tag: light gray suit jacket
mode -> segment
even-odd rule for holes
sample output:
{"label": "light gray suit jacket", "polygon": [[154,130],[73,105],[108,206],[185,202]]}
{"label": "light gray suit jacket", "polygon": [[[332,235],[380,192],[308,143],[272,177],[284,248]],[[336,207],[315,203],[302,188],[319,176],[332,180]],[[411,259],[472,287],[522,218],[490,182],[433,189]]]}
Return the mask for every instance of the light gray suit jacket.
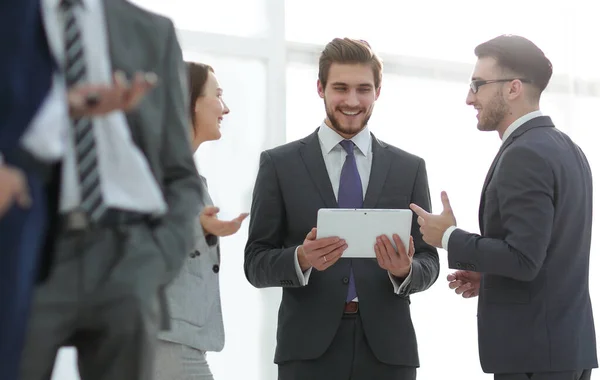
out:
{"label": "light gray suit jacket", "polygon": [[[158,77],[158,85],[147,94],[135,110],[127,114],[127,120],[133,140],[143,153],[168,205],[168,210],[166,214],[148,225],[155,246],[164,260],[165,268],[159,282],[164,286],[171,281],[179,271],[186,255],[193,246],[193,231],[199,209],[198,205],[202,196],[202,187],[190,149],[189,129],[190,121],[189,116],[187,75],[180,46],[177,40],[173,23],[167,18],[151,13],[123,0],[103,0],[107,25],[110,57],[113,71],[122,70],[130,79],[138,71],[155,72]],[[156,279],[147,279],[149,287],[156,283]],[[163,317],[169,312],[163,308],[166,303],[162,301]],[[163,328],[169,327],[163,323]]]}
{"label": "light gray suit jacket", "polygon": [[[219,285],[220,255],[220,247],[218,238],[214,236],[206,238],[198,217],[194,234],[195,240],[195,249],[190,251],[182,270],[167,289],[167,297],[169,308],[171,312],[170,330],[159,333],[159,339],[183,344],[202,351],[221,351],[224,345],[224,332]],[[205,178],[201,177],[203,185],[203,198],[201,208],[212,205],[212,201],[209,195]]]}

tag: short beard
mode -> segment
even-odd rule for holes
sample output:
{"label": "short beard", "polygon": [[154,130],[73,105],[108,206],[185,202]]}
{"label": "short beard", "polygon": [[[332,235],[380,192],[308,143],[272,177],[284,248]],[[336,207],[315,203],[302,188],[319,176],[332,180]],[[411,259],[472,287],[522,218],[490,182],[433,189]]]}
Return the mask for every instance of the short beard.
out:
{"label": "short beard", "polygon": [[498,92],[494,97],[485,107],[480,114],[480,119],[477,126],[478,130],[483,131],[495,131],[506,116],[508,114],[509,110],[508,106],[502,97],[501,92]]}
{"label": "short beard", "polygon": [[327,119],[329,120],[333,129],[339,133],[344,135],[353,136],[357,134],[364,129],[366,125],[367,125],[372,113],[372,109],[365,111],[365,116],[361,127],[357,132],[349,128],[344,128],[335,116],[335,113],[330,111],[325,100],[325,106]]}

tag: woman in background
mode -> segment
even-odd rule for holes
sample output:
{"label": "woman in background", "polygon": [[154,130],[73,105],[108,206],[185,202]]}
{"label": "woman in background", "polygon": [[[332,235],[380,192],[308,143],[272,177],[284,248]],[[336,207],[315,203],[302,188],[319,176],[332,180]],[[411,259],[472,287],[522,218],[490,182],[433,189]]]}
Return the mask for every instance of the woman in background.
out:
{"label": "woman in background", "polygon": [[[243,214],[231,221],[222,221],[217,218],[218,208],[213,206],[207,187],[206,179],[202,177],[204,198],[199,222],[196,231],[196,244],[194,252],[190,252],[180,273],[167,289],[167,298],[169,303],[171,330],[160,332],[155,361],[155,380],[214,380],[206,359],[206,351],[221,351],[224,345],[224,330],[221,307],[218,274],[220,267],[220,256],[219,237],[228,236],[237,232],[248,214]],[[222,99],[222,91],[212,68],[208,65],[197,63],[187,63],[191,101],[192,139],[192,148],[195,152],[203,142],[217,140],[221,137],[220,126],[223,117],[229,113],[229,109]]]}

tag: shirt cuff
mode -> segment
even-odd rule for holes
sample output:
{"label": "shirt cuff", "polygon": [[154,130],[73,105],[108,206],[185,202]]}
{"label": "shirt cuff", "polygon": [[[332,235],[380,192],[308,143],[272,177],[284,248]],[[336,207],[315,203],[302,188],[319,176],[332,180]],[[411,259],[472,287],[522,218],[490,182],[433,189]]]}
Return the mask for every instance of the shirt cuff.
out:
{"label": "shirt cuff", "polygon": [[399,294],[404,292],[410,283],[411,282],[412,274],[412,264],[409,271],[409,273],[401,284],[398,284],[397,278],[393,276],[389,271],[388,275],[393,285],[395,294]]}
{"label": "shirt cuff", "polygon": [[442,246],[444,250],[448,251],[448,245],[449,239],[452,233],[458,227],[454,226],[450,226],[444,233],[442,239]]}
{"label": "shirt cuff", "polygon": [[307,270],[307,271],[303,273],[300,266],[298,256],[298,250],[300,246],[298,246],[295,251],[294,254],[294,263],[299,282],[300,282],[300,286],[305,286],[307,285],[312,271],[312,267]]}

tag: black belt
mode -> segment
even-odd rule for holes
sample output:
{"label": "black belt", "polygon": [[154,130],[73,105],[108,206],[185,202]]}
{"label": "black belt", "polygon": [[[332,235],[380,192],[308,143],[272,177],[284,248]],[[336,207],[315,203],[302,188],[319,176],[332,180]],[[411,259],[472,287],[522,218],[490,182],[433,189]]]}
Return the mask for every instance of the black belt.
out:
{"label": "black belt", "polygon": [[85,231],[93,228],[112,227],[135,224],[150,221],[150,216],[149,214],[111,208],[106,210],[100,220],[92,222],[86,214],[82,211],[77,210],[62,214],[59,215],[59,222],[60,230],[65,231]]}

